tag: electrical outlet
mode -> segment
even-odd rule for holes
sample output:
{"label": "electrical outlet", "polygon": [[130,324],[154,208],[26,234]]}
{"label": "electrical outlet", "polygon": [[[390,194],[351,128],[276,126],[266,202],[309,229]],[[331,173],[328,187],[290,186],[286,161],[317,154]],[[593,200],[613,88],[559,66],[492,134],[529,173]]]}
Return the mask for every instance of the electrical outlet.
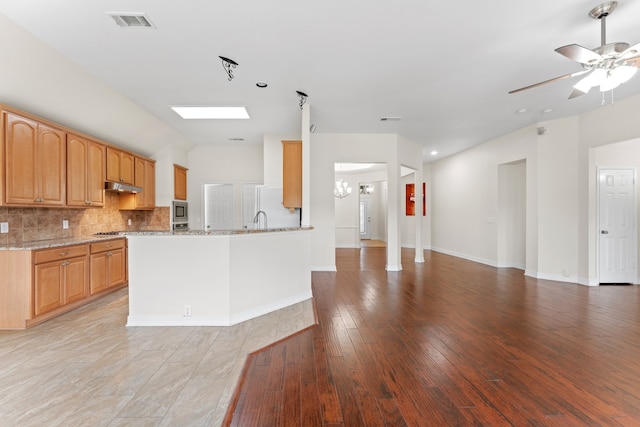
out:
{"label": "electrical outlet", "polygon": [[68,220],[63,220],[62,223],[62,227],[63,229],[67,229],[69,228],[69,224]]}
{"label": "electrical outlet", "polygon": [[8,233],[9,231],[9,223],[7,222],[1,222],[0,225],[0,233]]}
{"label": "electrical outlet", "polygon": [[132,221],[130,217],[127,221],[127,223],[130,227],[132,225]]}
{"label": "electrical outlet", "polygon": [[192,313],[191,312],[191,306],[189,305],[185,305],[184,310],[184,317],[191,317]]}

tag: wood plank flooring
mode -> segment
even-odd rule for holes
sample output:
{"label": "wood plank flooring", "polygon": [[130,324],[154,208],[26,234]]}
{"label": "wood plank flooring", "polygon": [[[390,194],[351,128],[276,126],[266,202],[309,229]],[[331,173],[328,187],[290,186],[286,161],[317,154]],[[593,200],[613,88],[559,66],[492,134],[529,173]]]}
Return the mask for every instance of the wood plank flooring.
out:
{"label": "wood plank flooring", "polygon": [[640,426],[640,286],[590,287],[528,278],[518,269],[499,269],[425,250],[425,264],[415,264],[413,250],[402,250],[403,272],[386,272],[384,248],[337,249],[337,272],[313,272],[313,293],[319,324],[252,355],[223,424],[234,426],[530,426]]}

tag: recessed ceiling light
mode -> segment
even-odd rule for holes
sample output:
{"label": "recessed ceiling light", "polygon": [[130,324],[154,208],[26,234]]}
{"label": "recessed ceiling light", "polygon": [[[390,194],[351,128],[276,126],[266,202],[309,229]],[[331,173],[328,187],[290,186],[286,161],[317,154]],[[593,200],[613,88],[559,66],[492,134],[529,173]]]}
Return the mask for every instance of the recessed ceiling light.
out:
{"label": "recessed ceiling light", "polygon": [[171,108],[184,119],[250,119],[245,107],[215,106],[176,106]]}
{"label": "recessed ceiling light", "polygon": [[261,81],[256,83],[256,86],[260,88],[266,88],[268,86],[266,82],[263,82]]}
{"label": "recessed ceiling light", "polygon": [[544,114],[548,114],[552,112],[554,110],[550,109],[545,109],[540,113]]}
{"label": "recessed ceiling light", "polygon": [[229,141],[237,142],[241,142],[244,141],[244,138],[241,138],[236,137],[232,138],[228,138]]}
{"label": "recessed ceiling light", "polygon": [[381,116],[380,121],[398,121],[402,120],[403,117],[382,117]]}
{"label": "recessed ceiling light", "polygon": [[430,154],[433,156],[437,155],[438,153],[438,152],[434,150],[433,152],[432,150]]}
{"label": "recessed ceiling light", "polygon": [[516,114],[520,115],[524,114],[528,112],[528,109],[526,108],[522,108],[515,111]]}

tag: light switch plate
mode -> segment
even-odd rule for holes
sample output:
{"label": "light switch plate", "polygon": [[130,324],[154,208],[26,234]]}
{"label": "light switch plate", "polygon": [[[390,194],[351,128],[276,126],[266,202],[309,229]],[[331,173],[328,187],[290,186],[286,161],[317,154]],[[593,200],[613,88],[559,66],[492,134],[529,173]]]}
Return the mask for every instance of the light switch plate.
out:
{"label": "light switch plate", "polygon": [[8,233],[9,231],[9,226],[8,222],[1,222],[0,225],[0,233]]}
{"label": "light switch plate", "polygon": [[67,229],[69,228],[69,224],[68,220],[63,220],[62,223],[62,227],[63,229]]}

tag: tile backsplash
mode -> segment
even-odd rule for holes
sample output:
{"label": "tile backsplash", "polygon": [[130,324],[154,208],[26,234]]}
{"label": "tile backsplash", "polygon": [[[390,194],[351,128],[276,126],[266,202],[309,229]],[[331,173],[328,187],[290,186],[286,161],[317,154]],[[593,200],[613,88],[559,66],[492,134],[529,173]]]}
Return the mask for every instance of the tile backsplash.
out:
{"label": "tile backsplash", "polygon": [[[112,193],[105,193],[105,208],[72,209],[66,208],[30,208],[0,207],[0,222],[9,222],[9,233],[0,234],[0,247],[8,244],[49,239],[85,236],[100,232],[126,230],[170,230],[170,207],[157,207],[151,211],[119,211],[119,195]],[[68,220],[69,229],[63,229],[63,220]],[[130,218],[132,225],[127,225]]]}

